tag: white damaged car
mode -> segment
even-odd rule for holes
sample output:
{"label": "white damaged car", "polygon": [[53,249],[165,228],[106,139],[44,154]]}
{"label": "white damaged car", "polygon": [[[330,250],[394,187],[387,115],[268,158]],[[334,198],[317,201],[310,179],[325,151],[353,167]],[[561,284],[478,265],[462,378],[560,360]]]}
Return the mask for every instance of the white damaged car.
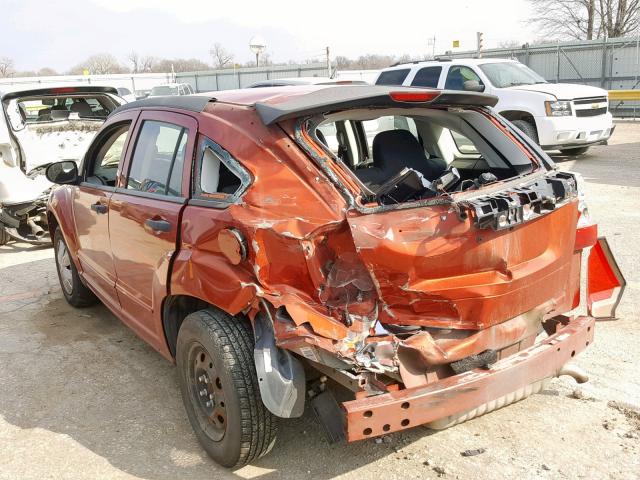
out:
{"label": "white damaged car", "polygon": [[14,239],[36,244],[46,244],[50,242],[45,207],[51,185],[43,174],[47,164],[64,160],[73,160],[79,163],[95,134],[112,111],[124,102],[115,88],[89,85],[59,86],[0,86],[0,100],[2,107],[0,118],[0,245]]}

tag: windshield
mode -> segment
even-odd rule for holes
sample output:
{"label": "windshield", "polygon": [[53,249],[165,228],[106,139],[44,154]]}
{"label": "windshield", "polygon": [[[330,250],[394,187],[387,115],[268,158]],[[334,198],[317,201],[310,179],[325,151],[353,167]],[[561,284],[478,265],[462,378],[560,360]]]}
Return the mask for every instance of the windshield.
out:
{"label": "windshield", "polygon": [[480,65],[480,69],[484,72],[495,87],[500,88],[522,85],[528,85],[540,83],[547,83],[545,79],[529,68],[522,64],[514,62],[501,62],[499,63],[489,63]]}
{"label": "windshield", "polygon": [[178,95],[178,89],[179,88],[166,85],[164,86],[157,86],[152,88],[150,96],[174,95]]}

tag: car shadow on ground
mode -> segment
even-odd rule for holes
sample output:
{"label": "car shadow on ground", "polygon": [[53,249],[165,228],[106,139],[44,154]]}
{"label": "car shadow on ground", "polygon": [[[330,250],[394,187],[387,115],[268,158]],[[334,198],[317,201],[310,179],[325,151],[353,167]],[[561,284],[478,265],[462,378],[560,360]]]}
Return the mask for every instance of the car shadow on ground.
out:
{"label": "car shadow on ground", "polygon": [[[27,300],[6,301],[0,307],[0,385],[4,386],[0,400],[0,431],[9,430],[14,437],[13,443],[24,441],[29,445],[48,445],[46,455],[59,458],[76,451],[69,459],[80,467],[105,460],[116,470],[144,478],[246,478],[258,475],[262,478],[295,477],[312,474],[317,478],[328,478],[348,472],[385,457],[432,432],[422,427],[392,435],[380,444],[372,440],[350,444],[328,445],[309,408],[301,418],[281,421],[277,444],[268,456],[234,472],[223,469],[208,458],[197,442],[186,417],[178,389],[176,369],[135,335],[102,305],[81,309],[71,308],[57,291]],[[50,258],[0,269],[0,284],[30,272],[39,277],[55,277],[54,261]],[[50,436],[49,441],[32,443],[30,435]]]}

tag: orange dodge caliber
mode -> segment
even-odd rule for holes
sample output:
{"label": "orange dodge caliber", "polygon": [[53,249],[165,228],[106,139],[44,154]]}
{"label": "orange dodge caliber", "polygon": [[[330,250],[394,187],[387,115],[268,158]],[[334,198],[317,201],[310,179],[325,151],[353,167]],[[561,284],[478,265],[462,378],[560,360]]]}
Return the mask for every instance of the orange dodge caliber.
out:
{"label": "orange dodge caliber", "polygon": [[[492,110],[497,98],[479,93],[360,85],[259,88],[180,97],[156,97],[124,105],[111,114],[79,164],[65,161],[49,165],[46,176],[58,185],[49,196],[48,217],[62,291],[70,305],[81,307],[100,301],[176,367],[187,416],[203,448],[222,466],[238,467],[270,451],[276,439],[277,417],[299,417],[309,405],[331,441],[368,439],[422,424],[440,430],[539,392],[556,375],[570,375],[582,383],[587,375],[566,363],[593,341],[595,317],[612,317],[626,284],[606,243],[587,214],[580,175],[558,171],[549,157],[524,134]],[[575,313],[581,302],[581,263],[587,254],[586,316]]]}

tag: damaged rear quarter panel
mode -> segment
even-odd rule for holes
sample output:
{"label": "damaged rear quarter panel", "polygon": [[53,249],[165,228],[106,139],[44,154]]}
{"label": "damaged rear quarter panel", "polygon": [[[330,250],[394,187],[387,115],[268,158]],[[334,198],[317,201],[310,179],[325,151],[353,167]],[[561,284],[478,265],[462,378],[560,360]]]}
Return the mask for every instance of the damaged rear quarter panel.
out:
{"label": "damaged rear quarter panel", "polygon": [[[266,298],[275,307],[291,304],[307,305],[326,313],[318,298],[322,277],[323,243],[329,233],[342,229],[347,232],[344,216],[345,201],[278,126],[266,127],[251,112],[251,108],[212,103],[200,120],[200,131],[225,149],[251,173],[251,185],[236,203],[220,208],[188,204],[183,214],[181,251],[176,258],[172,274],[172,294],[186,294],[205,299],[232,314],[257,308],[258,298]],[[222,228],[236,228],[246,240],[248,255],[245,261],[236,266],[231,265],[220,249],[218,234]],[[333,330],[335,337],[343,334],[344,326],[334,319],[321,317],[322,323],[335,323]],[[305,314],[303,321],[313,322],[313,317]]]}

